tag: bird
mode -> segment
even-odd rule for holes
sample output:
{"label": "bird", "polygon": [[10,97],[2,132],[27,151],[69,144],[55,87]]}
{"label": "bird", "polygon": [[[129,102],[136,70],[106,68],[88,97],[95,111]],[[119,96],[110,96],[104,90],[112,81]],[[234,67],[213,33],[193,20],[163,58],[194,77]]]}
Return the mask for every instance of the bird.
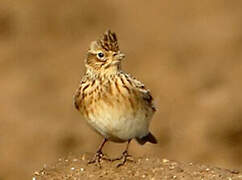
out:
{"label": "bird", "polygon": [[94,156],[93,160],[89,161],[89,164],[96,163],[100,166],[101,159],[105,159],[105,157],[102,150],[106,142],[109,141],[120,143],[127,142],[127,146],[120,157],[112,160],[123,160],[116,166],[118,167],[123,166],[131,155],[128,152],[129,145],[132,139],[135,139],[140,145],[144,145],[147,142],[157,144],[157,140],[153,134],[149,130],[151,120],[156,110],[150,90],[145,87],[144,84],[139,81],[131,75],[123,71],[121,67],[121,63],[126,56],[120,50],[116,33],[108,30],[95,41],[91,42],[84,62],[86,70],[74,95],[74,107],[80,112],[81,116],[90,126],[93,129],[104,138],[102,142]]}

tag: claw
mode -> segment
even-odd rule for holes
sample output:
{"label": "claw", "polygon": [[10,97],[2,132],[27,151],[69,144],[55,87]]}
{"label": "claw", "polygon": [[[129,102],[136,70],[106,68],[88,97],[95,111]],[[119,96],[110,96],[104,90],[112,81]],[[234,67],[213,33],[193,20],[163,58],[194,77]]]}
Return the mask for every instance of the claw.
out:
{"label": "claw", "polygon": [[101,164],[101,160],[104,156],[105,155],[101,152],[103,151],[97,151],[94,156],[92,160],[88,161],[88,164],[94,164],[94,163],[99,167],[101,168],[102,167]]}
{"label": "claw", "polygon": [[128,161],[134,161],[131,159],[127,159],[131,157],[132,157],[132,156],[128,154],[128,148],[131,141],[131,140],[132,139],[128,140],[128,145],[127,143],[126,150],[122,153],[121,157],[112,159],[110,158],[109,158],[102,153],[102,149],[104,145],[107,141],[107,139],[104,139],[103,143],[100,146],[98,150],[94,156],[94,158],[88,162],[88,164],[92,164],[94,163],[98,166],[100,167],[98,168],[102,168],[101,164],[101,160],[107,160],[113,162],[118,160],[122,160],[122,162],[117,165],[117,167],[121,167],[122,166]]}
{"label": "claw", "polygon": [[134,160],[128,158],[132,158],[132,156],[128,154],[127,150],[126,152],[125,150],[120,158],[116,158],[115,160],[119,160],[123,159],[121,163],[117,164],[116,168],[117,167],[118,168],[122,166],[128,161],[132,161]]}

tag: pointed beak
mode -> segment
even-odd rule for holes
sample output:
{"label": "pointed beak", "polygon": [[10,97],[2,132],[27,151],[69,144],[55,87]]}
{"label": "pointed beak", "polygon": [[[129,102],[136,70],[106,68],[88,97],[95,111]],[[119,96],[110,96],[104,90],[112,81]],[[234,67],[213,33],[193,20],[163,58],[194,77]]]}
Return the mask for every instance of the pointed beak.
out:
{"label": "pointed beak", "polygon": [[117,64],[120,64],[121,60],[122,60],[126,57],[125,56],[124,54],[119,52],[120,53],[117,53],[113,54],[114,58],[113,62],[111,63],[115,65]]}
{"label": "pointed beak", "polygon": [[122,53],[118,53],[115,57],[116,59],[120,61],[125,58],[125,54]]}

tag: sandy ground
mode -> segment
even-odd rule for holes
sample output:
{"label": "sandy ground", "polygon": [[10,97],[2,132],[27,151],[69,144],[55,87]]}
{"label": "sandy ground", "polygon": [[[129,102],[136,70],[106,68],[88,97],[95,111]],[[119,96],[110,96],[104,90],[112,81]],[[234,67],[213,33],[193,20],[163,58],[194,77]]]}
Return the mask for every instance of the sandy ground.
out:
{"label": "sandy ground", "polygon": [[101,168],[92,164],[87,165],[88,160],[92,158],[93,154],[87,153],[77,155],[70,155],[65,158],[59,158],[57,163],[51,166],[45,166],[42,170],[34,172],[32,180],[67,180],[90,179],[94,180],[98,179],[109,180],[115,179],[116,180],[138,180],[142,179],[153,180],[173,180],[177,179],[190,180],[242,180],[242,175],[240,171],[234,170],[225,169],[204,165],[189,163],[183,163],[162,158],[151,156],[135,158],[132,158],[133,162],[127,162],[124,166],[117,168],[116,166],[118,162],[111,162],[103,160],[101,163]]}

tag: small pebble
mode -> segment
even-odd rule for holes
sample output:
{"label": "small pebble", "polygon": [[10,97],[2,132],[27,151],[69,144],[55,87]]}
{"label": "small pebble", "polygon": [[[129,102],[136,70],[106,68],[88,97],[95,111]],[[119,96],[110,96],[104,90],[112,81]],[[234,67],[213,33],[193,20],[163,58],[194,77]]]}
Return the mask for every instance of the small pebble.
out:
{"label": "small pebble", "polygon": [[162,159],[162,162],[165,163],[169,162],[169,160],[167,159]]}
{"label": "small pebble", "polygon": [[75,170],[75,168],[73,167],[71,167],[71,170]]}
{"label": "small pebble", "polygon": [[80,171],[84,171],[85,169],[84,168],[80,168]]}
{"label": "small pebble", "polygon": [[[36,171],[35,170],[34,175],[39,176],[40,175],[38,171]],[[35,177],[34,176],[34,178],[35,178]]]}

